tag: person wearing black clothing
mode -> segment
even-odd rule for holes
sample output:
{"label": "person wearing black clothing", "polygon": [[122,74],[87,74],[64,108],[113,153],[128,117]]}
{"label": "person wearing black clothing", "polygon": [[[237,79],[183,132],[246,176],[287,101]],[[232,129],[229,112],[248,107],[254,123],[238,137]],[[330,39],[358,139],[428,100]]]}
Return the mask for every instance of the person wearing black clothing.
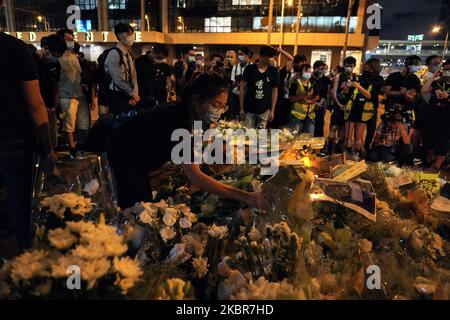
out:
{"label": "person wearing black clothing", "polygon": [[172,68],[166,61],[169,54],[168,48],[163,44],[156,44],[153,49],[135,60],[139,91],[139,95],[144,98],[145,97],[153,99],[160,104],[166,103],[168,100],[168,92],[170,92],[171,82]]}
{"label": "person wearing black clothing", "polygon": [[233,68],[231,74],[231,84],[230,91],[231,89],[229,110],[227,113],[227,119],[235,119],[239,114],[240,104],[239,106],[239,101],[240,83],[243,77],[244,72],[247,66],[251,65],[251,60],[253,53],[248,46],[241,46],[238,51],[238,63]]}
{"label": "person wearing black clothing", "polygon": [[64,53],[67,50],[66,43],[59,35],[51,35],[41,39],[41,49],[33,53],[34,62],[36,67],[39,79],[39,84],[41,95],[48,110],[48,114],[50,126],[51,138],[53,146],[57,147],[57,123],[56,114],[59,104],[59,84],[61,68],[58,60]]}
{"label": "person wearing black clothing", "polygon": [[368,122],[377,117],[378,96],[380,91],[379,84],[376,78],[380,71],[380,60],[373,58],[367,61],[364,66],[364,70],[362,75],[358,77],[357,81],[351,83],[350,93],[351,97],[346,106],[345,114],[346,124],[345,132],[346,134],[346,148],[352,148],[359,154],[365,155],[364,144],[365,144],[364,137]]}
{"label": "person wearing black clothing", "polygon": [[[191,131],[194,121],[213,122],[225,111],[228,98],[228,85],[223,78],[214,73],[203,73],[196,76],[181,98],[177,105],[162,105],[146,111],[123,125],[113,135],[112,140],[108,153],[116,178],[119,196],[119,206],[128,207],[139,201],[150,201],[152,197],[148,172],[159,167],[172,159],[173,147],[179,143],[172,141],[172,135],[176,129],[185,129]],[[223,184],[202,173],[198,164],[193,164],[191,160],[183,163],[184,172],[193,185],[204,191],[242,202],[254,207],[265,209],[269,209],[270,205],[261,193],[248,193]]]}
{"label": "person wearing black clothing", "polygon": [[326,102],[328,98],[329,89],[331,85],[331,79],[325,76],[326,64],[322,61],[319,60],[314,63],[313,67],[312,82],[317,83],[319,96],[320,100],[316,103],[315,114],[315,126],[314,137],[324,137],[324,131],[326,108]]}
{"label": "person wearing black clothing", "polygon": [[28,248],[32,245],[30,206],[32,175],[32,152],[36,147],[34,131],[37,135],[40,154],[46,161],[55,162],[55,156],[51,143],[47,111],[39,89],[38,76],[31,52],[23,41],[4,33],[0,31],[0,68],[1,72],[0,77],[0,177],[3,182],[8,194],[7,204],[15,230],[17,243],[21,249]]}
{"label": "person wearing black clothing", "polygon": [[189,84],[195,72],[196,67],[195,56],[195,52],[191,46],[187,46],[182,48],[180,52],[181,60],[176,62],[173,68],[173,74],[175,78],[175,86],[177,98],[181,97],[182,89]]}
{"label": "person wearing black clothing", "polygon": [[331,153],[335,151],[342,151],[345,137],[345,117],[344,109],[350,99],[350,84],[354,82],[357,78],[353,71],[354,71],[357,62],[354,57],[348,57],[344,59],[344,66],[341,73],[338,73],[334,78],[331,93],[333,101],[332,104],[332,109],[328,147]]}
{"label": "person wearing black clothing", "polygon": [[270,46],[263,46],[260,51],[260,59],[258,63],[249,66],[245,69],[240,90],[240,113],[241,119],[245,119],[247,127],[252,128],[266,128],[268,123],[274,119],[274,115],[278,94],[278,72],[276,68],[270,65],[275,61],[273,59],[278,55],[278,51]]}
{"label": "person wearing black clothing", "polygon": [[421,85],[420,80],[415,74],[421,67],[420,65],[421,61],[420,57],[416,56],[411,56],[406,58],[405,62],[405,66],[401,72],[396,72],[389,75],[384,84],[384,89],[386,97],[386,109],[388,110],[392,109],[395,104],[403,104],[405,95],[408,90],[415,90],[417,93],[420,92]]}
{"label": "person wearing black clothing", "polygon": [[277,106],[275,110],[275,118],[271,124],[271,128],[279,128],[287,125],[289,121],[289,117],[290,113],[291,105],[289,101],[289,90],[288,86],[293,78],[294,71],[294,67],[302,65],[307,63],[307,60],[305,56],[299,54],[292,57],[292,56],[285,51],[280,51],[281,55],[282,53],[288,61],[287,61],[286,65],[279,69],[278,84],[278,97]]}
{"label": "person wearing black clothing", "polygon": [[447,60],[443,65],[443,69],[436,72],[433,77],[424,83],[422,90],[424,92],[429,92],[430,88],[432,89],[432,94],[430,102],[430,108],[426,116],[424,131],[424,147],[427,153],[427,159],[428,163],[433,163],[433,167],[438,170],[441,168],[447,156],[449,150],[450,134],[450,60]]}

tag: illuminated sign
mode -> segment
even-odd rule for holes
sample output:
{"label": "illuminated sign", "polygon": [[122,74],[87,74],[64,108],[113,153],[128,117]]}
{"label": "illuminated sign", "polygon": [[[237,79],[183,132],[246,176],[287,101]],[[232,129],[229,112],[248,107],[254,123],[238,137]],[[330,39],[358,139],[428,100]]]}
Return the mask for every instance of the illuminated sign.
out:
{"label": "illuminated sign", "polygon": [[422,34],[418,35],[408,35],[408,41],[423,41],[424,39],[424,35]]}

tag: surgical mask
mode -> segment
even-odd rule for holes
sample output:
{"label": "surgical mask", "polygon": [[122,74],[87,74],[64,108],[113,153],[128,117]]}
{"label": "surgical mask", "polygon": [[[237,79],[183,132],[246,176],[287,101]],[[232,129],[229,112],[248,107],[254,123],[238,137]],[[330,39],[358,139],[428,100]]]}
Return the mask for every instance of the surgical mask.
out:
{"label": "surgical mask", "polygon": [[310,80],[312,75],[311,73],[305,73],[307,72],[303,73],[302,78],[304,80]]}
{"label": "surgical mask", "polygon": [[245,56],[241,55],[239,55],[238,58],[240,63],[245,63],[246,61]]}
{"label": "surgical mask", "polygon": [[433,65],[429,67],[429,71],[432,73],[433,73],[437,72],[440,66],[440,64],[438,65]]}
{"label": "surgical mask", "polygon": [[448,80],[450,77],[450,70],[444,70],[443,73],[443,77],[447,78]]}
{"label": "surgical mask", "polygon": [[130,47],[133,46],[133,45],[135,41],[133,36],[127,36],[125,39],[125,44]]}
{"label": "surgical mask", "polygon": [[195,57],[193,56],[188,56],[188,62],[190,63],[195,62]]}
{"label": "surgical mask", "polygon": [[73,41],[66,41],[66,44],[67,48],[73,50],[75,46],[75,42]]}
{"label": "surgical mask", "polygon": [[348,75],[349,74],[353,73],[354,69],[354,67],[345,67],[345,71]]}
{"label": "surgical mask", "polygon": [[197,60],[195,61],[197,66],[203,66],[204,64],[203,60]]}
{"label": "surgical mask", "polygon": [[227,57],[226,60],[227,61],[230,63],[234,62],[233,61],[233,58]]}
{"label": "surgical mask", "polygon": [[330,71],[326,70],[325,72],[324,70],[324,75],[325,77],[329,77],[330,75]]}
{"label": "surgical mask", "polygon": [[208,124],[217,123],[220,119],[222,115],[224,112],[221,110],[218,111],[211,108],[209,108],[208,112],[204,114],[204,115],[202,120]]}
{"label": "surgical mask", "polygon": [[409,71],[412,73],[416,73],[423,69],[423,66],[419,66],[414,65],[410,66],[409,67]]}

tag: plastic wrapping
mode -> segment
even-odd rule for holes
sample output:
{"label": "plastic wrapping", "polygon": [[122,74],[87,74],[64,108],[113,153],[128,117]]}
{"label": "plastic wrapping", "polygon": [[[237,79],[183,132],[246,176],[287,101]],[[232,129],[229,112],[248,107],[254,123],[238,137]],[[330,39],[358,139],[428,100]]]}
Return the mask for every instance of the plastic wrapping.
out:
{"label": "plastic wrapping", "polygon": [[36,164],[35,177],[32,195],[32,211],[35,222],[43,224],[48,215],[48,211],[42,203],[45,198],[57,195],[72,194],[84,197],[91,200],[92,204],[92,209],[87,218],[98,219],[99,214],[103,214],[107,221],[111,222],[116,218],[118,214],[116,185],[106,155],[85,154],[78,158],[71,160],[58,160],[53,170],[48,170],[44,165],[42,160]]}

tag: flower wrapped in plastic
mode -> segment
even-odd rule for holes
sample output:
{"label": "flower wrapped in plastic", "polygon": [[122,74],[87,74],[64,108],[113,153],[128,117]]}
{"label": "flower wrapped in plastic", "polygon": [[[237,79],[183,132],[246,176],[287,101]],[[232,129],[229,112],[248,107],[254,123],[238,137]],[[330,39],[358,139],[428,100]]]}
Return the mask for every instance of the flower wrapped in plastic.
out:
{"label": "flower wrapped in plastic", "polygon": [[117,193],[112,173],[106,155],[86,154],[76,159],[70,160],[58,160],[54,168],[50,170],[40,163],[36,165],[36,171],[33,189],[33,216],[36,223],[51,228],[63,226],[62,221],[97,220],[101,213],[109,223],[118,216]]}

